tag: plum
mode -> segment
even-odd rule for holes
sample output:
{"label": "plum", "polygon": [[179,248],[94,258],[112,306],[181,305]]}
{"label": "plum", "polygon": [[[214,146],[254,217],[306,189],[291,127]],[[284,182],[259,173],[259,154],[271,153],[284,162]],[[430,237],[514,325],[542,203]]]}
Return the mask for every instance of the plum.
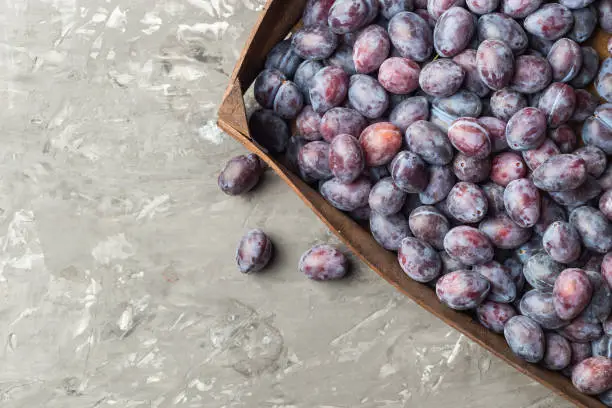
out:
{"label": "plum", "polygon": [[242,155],[235,157],[228,161],[218,176],[218,186],[225,194],[234,196],[243,194],[253,189],[257,184],[264,170],[262,163],[258,157],[252,153],[248,155]]}
{"label": "plum", "polygon": [[313,247],[304,253],[300,258],[298,267],[301,273],[305,274],[309,278],[313,280],[321,281],[339,279],[346,275],[348,268],[348,260],[344,254],[332,246],[324,244],[320,244]]}
{"label": "plum", "polygon": [[260,229],[254,229],[249,231],[241,238],[236,251],[236,262],[241,273],[251,273],[260,271],[269,263],[272,253],[272,243],[269,237]]}
{"label": "plum", "polygon": [[532,363],[539,363],[544,357],[546,349],[545,335],[541,327],[534,321],[528,317],[517,315],[508,320],[504,328],[504,336],[510,348],[517,356],[526,361]]}
{"label": "plum", "polygon": [[465,310],[474,309],[484,301],[490,290],[491,285],[488,280],[478,273],[466,270],[457,270],[444,275],[436,282],[436,294],[441,302],[450,308],[457,310]]}
{"label": "plum", "polygon": [[402,269],[411,279],[424,283],[430,282],[439,276],[441,271],[442,266],[440,258],[437,252],[430,245],[419,239],[410,237],[407,237],[402,240],[398,250],[398,261]]}

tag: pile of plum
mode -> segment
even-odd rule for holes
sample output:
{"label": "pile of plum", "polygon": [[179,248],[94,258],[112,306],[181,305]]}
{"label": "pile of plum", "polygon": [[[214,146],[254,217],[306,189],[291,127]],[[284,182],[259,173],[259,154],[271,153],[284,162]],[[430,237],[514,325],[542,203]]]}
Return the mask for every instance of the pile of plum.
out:
{"label": "pile of plum", "polygon": [[[254,96],[262,108],[251,115],[249,125],[252,138],[274,156],[284,153],[286,162],[319,191],[327,201],[359,222],[367,222],[374,239],[387,250],[396,251],[399,265],[410,278],[433,287],[440,301],[452,309],[471,312],[485,328],[504,335],[510,348],[520,358],[570,376],[576,388],[612,407],[612,167],[607,160],[612,151],[612,104],[599,104],[599,99],[584,89],[593,82],[600,96],[612,103],[612,58],[600,63],[597,51],[584,45],[598,27],[612,34],[612,0],[563,0],[545,3],[541,0],[308,0],[301,28],[273,48],[254,84]],[[254,177],[244,155],[232,172],[223,172],[225,181]],[[320,269],[326,259],[310,254]],[[292,124],[298,132],[291,136]]]}

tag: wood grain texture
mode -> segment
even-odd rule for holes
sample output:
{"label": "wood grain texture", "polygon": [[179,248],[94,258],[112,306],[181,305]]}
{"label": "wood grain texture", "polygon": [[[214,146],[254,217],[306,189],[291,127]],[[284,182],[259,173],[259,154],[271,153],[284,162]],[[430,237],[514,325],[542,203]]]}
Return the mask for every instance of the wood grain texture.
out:
{"label": "wood grain texture", "polygon": [[[510,351],[503,336],[491,332],[483,327],[468,314],[454,311],[442,305],[437,298],[433,290],[408,278],[401,269],[394,253],[384,250],[373,238],[370,233],[342,212],[331,206],[322,196],[284,166],[281,161],[271,156],[252,140],[249,134],[242,96],[263,66],[266,54],[275,44],[286,36],[299,19],[305,0],[269,0],[258,23],[255,27],[236,66],[230,83],[219,111],[218,123],[220,127],[267,163],[294,191],[329,228],[364,262],[383,278],[423,308],[509,364],[519,371],[541,383],[563,397],[580,407],[597,408],[605,408],[597,399],[578,392],[567,378],[558,373],[547,370],[537,365],[529,364],[518,358]],[[589,42],[596,49],[602,58],[607,58],[607,42],[610,35],[599,31]]]}

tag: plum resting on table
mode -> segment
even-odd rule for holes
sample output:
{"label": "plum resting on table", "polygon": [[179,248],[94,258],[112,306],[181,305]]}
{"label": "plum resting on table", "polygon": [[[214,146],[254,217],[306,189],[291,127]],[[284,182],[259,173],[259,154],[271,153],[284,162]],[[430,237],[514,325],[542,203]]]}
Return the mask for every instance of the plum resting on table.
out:
{"label": "plum resting on table", "polygon": [[[249,119],[250,137],[274,157],[286,151],[285,163],[331,205],[365,226],[382,249],[397,252],[397,263],[408,278],[434,288],[441,303],[455,310],[468,310],[483,327],[503,335],[516,356],[571,377],[576,388],[612,406],[612,162],[612,102],[612,85],[612,57],[601,61],[597,50],[586,45],[598,29],[612,34],[612,0],[307,0],[301,28],[271,49],[252,89],[260,107]],[[247,155],[232,160],[219,177],[219,187],[228,194],[241,194],[253,188],[262,173],[261,163]],[[299,268],[309,277],[322,280],[342,277],[346,272],[346,259],[337,250],[323,246],[305,253]]]}

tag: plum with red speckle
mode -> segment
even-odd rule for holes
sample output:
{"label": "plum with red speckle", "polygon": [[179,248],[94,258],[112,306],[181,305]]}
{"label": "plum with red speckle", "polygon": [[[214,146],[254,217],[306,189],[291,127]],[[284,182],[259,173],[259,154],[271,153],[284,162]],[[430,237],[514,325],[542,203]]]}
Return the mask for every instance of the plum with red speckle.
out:
{"label": "plum with red speckle", "polygon": [[480,221],[486,216],[488,208],[488,201],[482,189],[477,184],[466,182],[458,182],[451,190],[447,197],[447,205],[449,211],[455,219],[465,223],[475,223]]}
{"label": "plum with red speckle", "polygon": [[363,171],[365,167],[365,160],[364,155],[358,140],[353,136],[346,134],[340,134],[333,139],[329,146],[329,153],[328,162],[331,173],[341,182],[350,183],[357,179]]}
{"label": "plum with red speckle", "polygon": [[508,88],[504,88],[493,93],[490,100],[490,106],[493,116],[504,121],[508,121],[519,111],[527,107],[527,101],[524,95],[518,92]]}
{"label": "plum with red speckle", "polygon": [[310,84],[309,96],[313,109],[317,112],[322,114],[335,107],[339,106],[344,100],[347,95],[349,87],[349,77],[342,68],[332,66],[328,66],[317,72],[311,79]]}
{"label": "plum with red speckle", "polygon": [[587,306],[593,293],[593,289],[589,279],[584,270],[576,268],[570,268],[563,271],[557,278],[554,285],[553,294],[553,302],[555,310],[560,317],[565,320],[570,320],[578,316]]}
{"label": "plum with red speckle", "polygon": [[250,154],[246,156],[243,155],[235,157],[228,161],[218,177],[218,186],[225,194],[232,195],[238,195],[243,194],[253,189],[258,182],[263,173],[264,169],[260,160],[255,154]]}
{"label": "plum with red speckle", "polygon": [[509,120],[506,129],[506,137],[508,144],[512,149],[521,151],[533,149],[539,147],[544,141],[546,137],[546,116],[541,110],[531,107],[526,107],[514,114]]}
{"label": "plum with red speckle", "polygon": [[576,104],[576,100],[575,93],[572,87],[563,83],[556,82],[552,84],[544,90],[538,102],[538,108],[546,115],[549,126],[554,128],[563,124],[570,119],[574,112]]}
{"label": "plum with red speckle", "polygon": [[448,137],[455,148],[466,155],[472,157],[483,158],[489,155],[491,151],[491,142],[488,132],[476,119],[467,117],[456,119],[448,130]]}
{"label": "plum with red speckle", "polygon": [[561,38],[554,43],[547,56],[547,59],[552,69],[552,76],[554,81],[561,82],[569,82],[577,76],[583,64],[583,56],[581,48],[576,42],[568,38]]}
{"label": "plum with red speckle", "polygon": [[600,394],[612,389],[612,359],[600,356],[596,356],[584,360],[576,365],[572,372],[572,381],[575,387],[581,392],[590,395]]}
{"label": "plum with red speckle", "polygon": [[249,273],[261,271],[269,262],[272,254],[272,243],[268,236],[260,229],[254,229],[249,231],[241,238],[236,251],[236,262],[241,273]]}
{"label": "plum with red speckle", "polygon": [[330,8],[328,14],[327,24],[335,34],[344,34],[354,32],[361,28],[368,23],[368,20],[370,12],[367,1],[362,0],[336,0]]}
{"label": "plum with red speckle", "polygon": [[552,81],[552,70],[550,65],[546,59],[542,57],[534,55],[521,55],[516,59],[514,75],[510,84],[510,88],[518,92],[525,94],[533,94],[542,91]]}
{"label": "plum with red speckle", "polygon": [[484,301],[490,290],[491,285],[490,282],[478,273],[466,270],[458,270],[449,273],[441,277],[436,284],[436,293],[440,301],[447,306],[456,310],[465,310],[474,309]]}
{"label": "plum with red speckle", "polygon": [[427,94],[436,97],[448,97],[456,93],[462,85],[465,75],[465,73],[461,67],[450,59],[439,59],[428,63],[422,68],[419,79],[419,84],[422,90]]}
{"label": "plum with red speckle", "polygon": [[555,143],[551,140],[547,138],[540,146],[534,149],[527,150],[522,152],[522,156],[530,170],[534,170],[536,169],[549,158],[556,155],[561,153],[561,152]]}
{"label": "plum with red speckle", "polygon": [[300,258],[298,267],[301,273],[305,274],[308,278],[319,281],[339,279],[346,275],[348,268],[348,260],[344,254],[332,246],[324,244],[320,244],[313,247],[304,253]]}
{"label": "plum with red speckle", "polygon": [[494,90],[499,90],[510,84],[514,74],[514,55],[512,50],[505,42],[498,40],[485,40],[479,46],[477,52],[477,68],[481,78],[488,87]]}
{"label": "plum with red speckle", "polygon": [[572,13],[568,8],[560,4],[554,3],[548,3],[539,8],[539,9],[525,18],[523,25],[526,31],[535,36],[548,40],[555,40],[562,37],[570,30],[574,22]]}
{"label": "plum with red speckle", "polygon": [[296,122],[296,126],[299,134],[305,139],[309,141],[313,141],[318,140],[322,138],[320,131],[322,116],[314,111],[310,105],[306,105],[297,117]]}
{"label": "plum with red speckle", "polygon": [[386,30],[378,25],[370,25],[360,32],[353,47],[353,59],[357,73],[368,74],[376,71],[387,58],[390,51],[390,41]]}
{"label": "plum with red speckle", "polygon": [[471,265],[482,264],[491,261],[494,255],[494,251],[493,246],[486,235],[477,229],[469,226],[459,226],[450,230],[444,238],[444,247],[447,253],[453,258],[458,260],[466,265]]}
{"label": "plum with red speckle", "polygon": [[472,13],[481,15],[491,13],[499,6],[500,0],[466,0],[466,4],[469,9]]}
{"label": "plum with red speckle", "polygon": [[561,154],[553,156],[540,165],[532,174],[533,183],[540,189],[546,191],[567,191],[579,187],[587,178],[586,164],[583,159],[576,155],[570,154]]}
{"label": "plum with red speckle", "polygon": [[505,303],[500,303],[492,301],[485,301],[476,308],[476,315],[479,322],[486,328],[496,333],[503,333],[504,327],[508,320],[517,315],[517,313],[513,306]]}
{"label": "plum with red speckle", "polygon": [[462,6],[466,2],[463,0],[427,0],[427,9],[429,13],[434,19],[438,19],[448,10],[453,7],[457,7]]}
{"label": "plum with red speckle", "polygon": [[529,229],[520,227],[505,214],[502,211],[495,216],[484,219],[479,225],[479,230],[485,234],[496,247],[504,249],[511,249],[518,248],[529,240],[531,236],[531,230]]}
{"label": "plum with red speckle", "polygon": [[422,283],[426,283],[432,281],[440,275],[442,266],[440,258],[434,248],[425,242],[416,238],[411,237],[407,237],[402,240],[398,250],[398,261],[403,271],[412,279]]}
{"label": "plum with red speckle", "polygon": [[416,90],[419,86],[418,81],[421,69],[419,65],[411,59],[398,57],[392,57],[385,60],[380,66],[378,73],[378,80],[383,87],[388,91],[395,94],[408,94]]}
{"label": "plum with red speckle", "polygon": [[543,1],[541,0],[501,0],[501,11],[505,14],[511,17],[518,19],[527,17],[539,8]]}
{"label": "plum with red speckle", "polygon": [[305,7],[303,14],[302,19],[304,26],[326,25],[328,21],[329,11],[333,4],[335,0],[308,0]]}
{"label": "plum with red speckle", "polygon": [[536,363],[540,361],[544,358],[546,346],[544,333],[541,327],[533,320],[525,316],[517,316],[511,318],[506,324],[504,328],[504,335],[510,348],[517,356],[530,363]]}
{"label": "plum with red speckle", "polygon": [[531,180],[526,178],[522,178],[510,182],[507,186],[504,192],[504,202],[506,210],[511,219],[521,227],[526,228],[534,226],[538,220],[540,215],[540,208],[541,200],[539,191]]}
{"label": "plum with red speckle", "polygon": [[497,155],[493,158],[490,174],[490,179],[497,184],[503,186],[507,186],[512,181],[525,177],[527,172],[527,168],[520,155],[513,152],[504,152]]}

